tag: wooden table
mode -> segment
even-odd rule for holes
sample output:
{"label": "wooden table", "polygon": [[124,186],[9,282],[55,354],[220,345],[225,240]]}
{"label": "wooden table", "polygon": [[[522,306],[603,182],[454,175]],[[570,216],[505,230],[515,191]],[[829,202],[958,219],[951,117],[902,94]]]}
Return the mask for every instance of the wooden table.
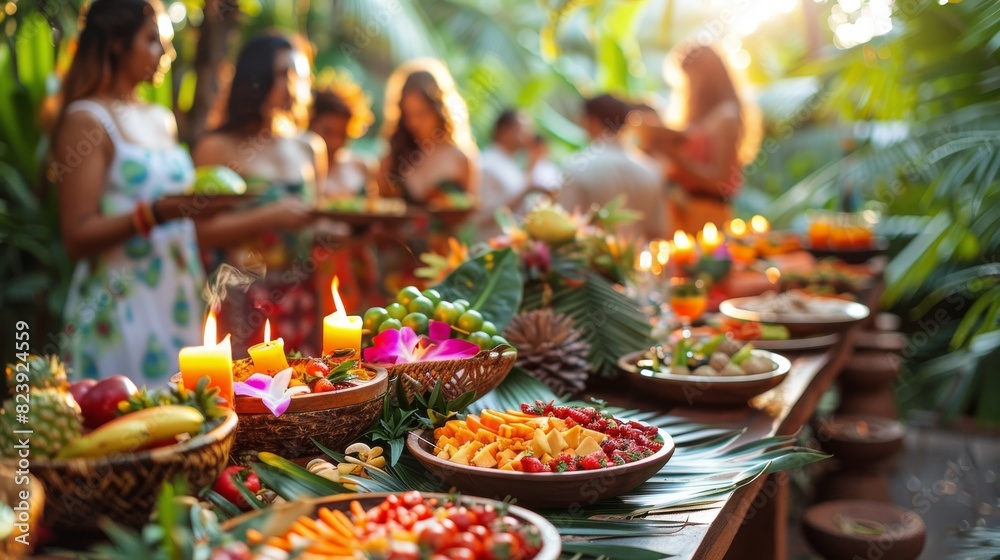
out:
{"label": "wooden table", "polygon": [[[682,559],[783,560],[787,557],[788,478],[786,472],[759,478],[733,493],[717,507],[689,513],[654,516],[650,518],[691,523],[673,535],[615,539],[614,542],[656,550]],[[785,354],[792,362],[791,370],[783,383],[774,389],[752,400],[748,407],[716,410],[684,407],[669,408],[669,413],[687,418],[695,422],[731,427],[746,427],[747,431],[736,444],[777,435],[795,435],[812,418],[821,397],[837,378],[853,351],[855,340],[866,325],[860,323],[844,334],[836,345],[827,351],[793,354]],[[602,390],[599,396],[614,405],[649,410],[657,408],[657,403],[634,392],[624,391],[610,394]],[[877,288],[872,290],[865,299],[870,308],[875,309],[882,290]]]}

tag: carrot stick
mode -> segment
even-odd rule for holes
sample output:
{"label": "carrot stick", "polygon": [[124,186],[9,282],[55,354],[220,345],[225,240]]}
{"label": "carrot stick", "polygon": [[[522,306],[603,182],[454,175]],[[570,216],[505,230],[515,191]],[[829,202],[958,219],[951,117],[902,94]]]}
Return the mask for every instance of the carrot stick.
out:
{"label": "carrot stick", "polygon": [[290,552],[292,548],[288,540],[280,537],[273,537],[273,536],[267,539],[267,545],[280,549],[287,552]]}
{"label": "carrot stick", "polygon": [[359,527],[363,526],[367,520],[367,513],[358,501],[355,500],[350,503],[350,510],[355,519],[354,524]]}
{"label": "carrot stick", "polygon": [[335,515],[340,512],[332,511],[326,508],[319,509],[319,516],[337,535],[337,539],[329,539],[335,541],[341,544],[346,544],[352,541],[354,537],[349,520],[347,525],[344,525],[342,519]]}

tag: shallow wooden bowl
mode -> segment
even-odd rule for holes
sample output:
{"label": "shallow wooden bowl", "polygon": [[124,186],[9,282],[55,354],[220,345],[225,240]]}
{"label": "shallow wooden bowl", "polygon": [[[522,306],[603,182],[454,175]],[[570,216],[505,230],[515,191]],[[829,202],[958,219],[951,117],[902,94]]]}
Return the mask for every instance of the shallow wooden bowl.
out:
{"label": "shallow wooden bowl", "polygon": [[254,458],[257,452],[266,451],[291,459],[320,455],[319,451],[312,439],[331,449],[336,449],[351,443],[378,418],[388,386],[388,375],[385,369],[379,368],[375,378],[351,388],[322,393],[313,393],[294,396],[287,410],[276,418],[258,397],[236,396],[235,408],[240,418],[233,451],[238,461]]}
{"label": "shallow wooden bowl", "polygon": [[[826,502],[813,506],[806,510],[803,520],[803,531],[808,543],[826,559],[875,558],[873,551],[877,552],[880,560],[914,560],[918,558],[924,546],[926,530],[923,520],[915,513],[886,503],[860,500],[841,500]],[[855,526],[863,530],[857,531],[848,530]]]}
{"label": "shallow wooden bowl", "polygon": [[756,297],[735,298],[726,300],[720,303],[719,310],[725,316],[740,320],[782,325],[786,327],[793,338],[802,338],[843,332],[855,324],[864,320],[870,315],[870,309],[863,304],[834,298],[814,296],[816,300],[820,300],[831,310],[818,313],[775,313],[755,311],[744,307]]}
{"label": "shallow wooden bowl", "polygon": [[784,380],[790,370],[791,364],[787,358],[764,350],[754,349],[752,354],[766,358],[775,363],[775,370],[765,373],[740,376],[705,376],[687,375],[658,372],[654,375],[653,370],[642,368],[639,364],[645,355],[645,351],[639,351],[625,355],[619,361],[619,367],[626,372],[631,385],[642,394],[692,406],[735,406],[742,405],[752,398],[774,388]]}
{"label": "shallow wooden bowl", "polygon": [[632,463],[595,470],[554,473],[527,473],[461,465],[437,457],[433,452],[432,432],[423,430],[411,432],[407,438],[407,447],[420,463],[432,473],[464,493],[491,497],[502,500],[509,496],[516,498],[518,504],[536,508],[569,508],[574,509],[594,504],[626,493],[653,477],[669,460],[675,448],[672,438],[661,429],[660,434],[664,442],[663,447],[653,455]]}
{"label": "shallow wooden bowl", "polygon": [[[359,494],[346,494],[310,499],[297,500],[265,509],[251,512],[229,520],[222,525],[222,529],[234,535],[237,539],[246,540],[246,529],[263,524],[265,519],[280,519],[280,525],[267,524],[267,528],[273,534],[281,534],[287,531],[293,521],[303,514],[317,516],[319,508],[324,507],[350,514],[351,501],[358,501],[365,511],[380,504],[391,493],[361,493]],[[508,514],[527,524],[533,525],[539,529],[543,545],[533,560],[554,560],[559,558],[561,550],[561,538],[557,530],[548,520],[537,514],[517,505],[505,505],[495,500],[466,495],[457,496],[459,503],[467,505],[486,504],[496,507],[509,507]],[[456,498],[454,495],[422,492],[422,496],[443,501]]]}
{"label": "shallow wooden bowl", "polygon": [[[187,480],[192,491],[212,484],[227,465],[237,426],[237,414],[229,409],[223,423],[208,432],[176,444],[142,451],[116,454],[104,457],[57,460],[31,457],[29,473],[43,483],[46,497],[43,522],[57,533],[92,537],[101,534],[99,522],[106,518],[121,525],[138,528],[147,523],[162,485],[178,476]],[[16,460],[5,459],[1,463],[6,466],[16,466]]]}

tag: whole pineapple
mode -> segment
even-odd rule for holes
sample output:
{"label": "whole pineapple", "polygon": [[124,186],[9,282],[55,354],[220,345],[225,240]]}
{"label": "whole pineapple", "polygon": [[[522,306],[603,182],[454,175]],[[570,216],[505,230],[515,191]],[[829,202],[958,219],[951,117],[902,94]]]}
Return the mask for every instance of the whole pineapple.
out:
{"label": "whole pineapple", "polygon": [[[27,377],[27,383],[31,390],[51,388],[66,390],[68,387],[67,370],[64,363],[56,356],[42,356],[31,354],[25,362],[6,364],[3,381],[4,385],[0,397],[5,399],[15,393],[16,385],[25,382],[16,380],[20,373]],[[19,363],[25,364],[19,367]]]}
{"label": "whole pineapple", "polygon": [[[26,424],[19,422],[16,408],[19,403],[13,398],[6,400],[0,410],[0,455],[7,457],[17,457],[19,449],[15,448],[20,439],[30,438],[30,452],[32,457],[51,458],[56,456],[62,448],[82,435],[82,419],[79,406],[67,391],[51,388],[43,388],[31,390]],[[15,434],[14,430],[32,430],[32,434]]]}

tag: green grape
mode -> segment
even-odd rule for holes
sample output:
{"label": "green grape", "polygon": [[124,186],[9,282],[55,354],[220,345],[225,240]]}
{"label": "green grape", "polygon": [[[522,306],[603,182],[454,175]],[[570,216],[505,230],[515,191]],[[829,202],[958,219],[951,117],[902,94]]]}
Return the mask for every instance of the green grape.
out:
{"label": "green grape", "polygon": [[363,329],[373,332],[376,332],[383,321],[389,318],[389,313],[384,307],[372,307],[365,312],[363,323]]}
{"label": "green grape", "polygon": [[397,320],[401,320],[409,313],[405,306],[399,303],[391,303],[386,307],[389,317]]}
{"label": "green grape", "polygon": [[503,345],[510,346],[509,342],[503,337],[499,335],[495,335],[491,337],[491,344],[492,348]]}
{"label": "green grape", "polygon": [[442,296],[440,292],[435,289],[431,288],[423,291],[422,295],[432,301],[433,304],[436,305],[442,301]]}
{"label": "green grape", "polygon": [[381,333],[386,330],[393,329],[399,330],[402,326],[400,320],[393,318],[389,318],[384,321],[379,327],[378,332]]}
{"label": "green grape", "polygon": [[459,329],[470,333],[476,331],[480,330],[484,322],[482,315],[478,311],[470,310],[465,312],[459,317],[456,325]]}
{"label": "green grape", "polygon": [[498,333],[496,326],[490,321],[484,321],[479,329],[491,336],[497,335]]}
{"label": "green grape", "polygon": [[433,315],[434,320],[445,322],[450,325],[454,325],[461,314],[452,302],[442,301],[436,305]]}
{"label": "green grape", "polygon": [[414,312],[405,316],[401,322],[402,326],[411,328],[415,332],[418,334],[426,334],[428,330],[428,318],[424,313]]}
{"label": "green grape", "polygon": [[414,299],[421,296],[420,290],[414,286],[408,286],[398,291],[396,298],[397,301],[404,306],[406,306]]}
{"label": "green grape", "polygon": [[431,300],[423,296],[419,296],[409,302],[406,307],[410,313],[421,313],[427,316],[433,315],[434,305]]}
{"label": "green grape", "polygon": [[489,349],[492,342],[492,337],[484,332],[480,331],[475,331],[469,335],[467,340],[472,343],[477,345],[482,349]]}

